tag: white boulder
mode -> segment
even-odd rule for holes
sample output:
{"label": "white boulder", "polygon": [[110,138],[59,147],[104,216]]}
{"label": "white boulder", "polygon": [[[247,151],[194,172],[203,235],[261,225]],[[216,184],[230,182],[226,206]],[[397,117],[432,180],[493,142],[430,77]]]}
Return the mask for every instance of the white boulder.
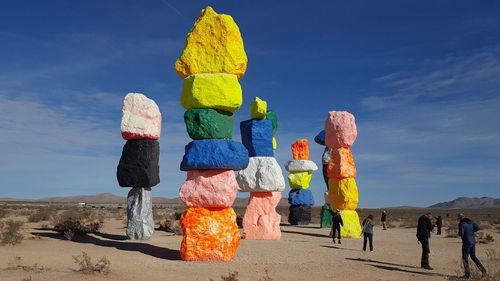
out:
{"label": "white boulder", "polygon": [[121,132],[123,138],[127,140],[140,139],[159,139],[161,131],[161,114],[158,106],[154,101],[139,93],[128,93],[125,98],[122,109]]}
{"label": "white boulder", "polygon": [[285,188],[285,182],[281,168],[274,157],[260,157],[250,157],[248,167],[239,171],[237,178],[236,177],[239,187],[238,191],[243,192],[272,192],[277,191],[282,192]]}
{"label": "white boulder", "polygon": [[309,160],[291,160],[286,163],[285,168],[288,172],[299,172],[312,171],[316,171],[318,168],[316,164],[313,161]]}

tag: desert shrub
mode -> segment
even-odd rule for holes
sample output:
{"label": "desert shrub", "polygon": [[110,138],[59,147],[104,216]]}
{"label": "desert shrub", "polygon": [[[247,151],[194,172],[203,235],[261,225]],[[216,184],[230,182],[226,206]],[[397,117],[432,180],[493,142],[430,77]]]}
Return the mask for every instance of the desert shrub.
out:
{"label": "desert shrub", "polygon": [[494,227],[488,222],[481,222],[480,224],[480,228],[484,230],[487,229],[491,229]]}
{"label": "desert shrub", "polygon": [[261,279],[260,277],[259,281],[273,281],[273,280],[269,275],[268,269],[265,269],[265,274]]}
{"label": "desert shrub", "polygon": [[82,255],[77,256],[73,256],[74,262],[80,267],[75,271],[80,272],[86,274],[92,274],[96,273],[107,274],[110,272],[110,261],[105,257],[103,257],[96,262],[98,263],[93,263],[91,258],[86,252],[82,252]]}
{"label": "desert shrub", "polygon": [[3,244],[13,244],[11,245],[17,244],[22,242],[23,236],[21,232],[21,227],[25,224],[21,221],[20,221],[9,220],[4,222],[0,222],[0,243]]}
{"label": "desert shrub", "polygon": [[493,242],[494,242],[494,239],[492,235],[482,232],[477,232],[476,235],[476,237],[479,243],[487,244]]}
{"label": "desert shrub", "polygon": [[458,225],[456,224],[450,224],[448,228],[446,230],[446,237],[450,238],[454,238],[458,237]]}
{"label": "desert shrub", "polygon": [[[481,260],[487,271],[487,274],[483,276],[482,272],[481,272],[471,263],[471,277],[465,280],[475,281],[500,281],[500,267],[498,266],[500,262],[500,254],[496,250],[488,249],[486,252],[486,260],[481,259]],[[461,261],[457,263],[458,270],[457,271],[457,276],[461,276],[463,272],[462,262]],[[464,280],[463,278],[459,277],[451,276],[453,277],[448,277],[448,280],[455,281]]]}
{"label": "desert shrub", "polygon": [[10,210],[9,210],[5,208],[0,208],[0,218],[4,218],[6,217],[10,214]]}
{"label": "desert shrub", "polygon": [[386,224],[387,228],[394,228],[398,226],[391,220],[390,221],[386,221]]}
{"label": "desert shrub", "polygon": [[103,224],[103,216],[99,212],[92,210],[68,210],[59,215],[52,218],[52,222],[54,230],[58,232],[63,234],[69,240],[73,239],[74,235],[88,233],[94,233],[98,232],[101,228]]}
{"label": "desert shrub", "polygon": [[176,235],[182,235],[182,228],[181,230],[180,220],[182,213],[176,211],[174,212],[166,213],[164,219],[160,221],[159,225],[159,229],[164,231],[173,233]]}
{"label": "desert shrub", "polygon": [[[220,278],[221,281],[237,281],[239,280],[238,277],[239,274],[238,271],[232,271],[234,272],[229,272],[227,276],[221,275]],[[211,281],[215,281],[214,279],[210,278],[209,280]]]}
{"label": "desert shrub", "polygon": [[55,209],[47,208],[41,208],[35,213],[33,213],[27,217],[28,222],[34,222],[47,221],[56,213]]}
{"label": "desert shrub", "polygon": [[49,270],[50,269],[42,265],[40,265],[36,263],[32,265],[24,265],[20,256],[17,256],[13,259],[15,259],[15,263],[16,265],[14,269],[20,269],[27,272],[41,273]]}

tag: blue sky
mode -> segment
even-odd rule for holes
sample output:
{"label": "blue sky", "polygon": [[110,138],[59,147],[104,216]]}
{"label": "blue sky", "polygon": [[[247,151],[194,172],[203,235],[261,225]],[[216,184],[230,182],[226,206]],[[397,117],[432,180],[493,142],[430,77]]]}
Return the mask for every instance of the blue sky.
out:
{"label": "blue sky", "polygon": [[[108,192],[125,196],[129,189],[119,187],[114,175],[124,141],[119,130],[122,100],[127,92],[140,92],[157,101],[163,115],[160,167],[161,183],[153,189],[156,196],[175,197],[186,175],[178,169],[184,147],[189,141],[182,118],[184,110],[179,103],[182,81],[175,73],[173,64],[182,51],[184,39],[202,8],[210,4],[217,12],[232,15],[240,28],[249,60],[247,74],[240,80],[244,93],[244,104],[236,114],[234,137],[239,140],[239,121],[249,119],[249,104],[255,95],[266,100],[269,108],[277,112],[279,119],[277,160],[283,166],[291,157],[290,144],[303,137],[310,140],[311,159],[319,164],[323,148],[311,140],[322,128],[328,110],[347,110],[357,117],[358,139],[352,147],[357,166],[361,208],[405,205],[424,206],[462,196],[500,196],[500,3],[492,1],[195,1],[151,0],[143,1],[2,1],[0,8],[0,197],[36,198]],[[318,170],[311,184],[317,203],[321,204],[326,187]]]}

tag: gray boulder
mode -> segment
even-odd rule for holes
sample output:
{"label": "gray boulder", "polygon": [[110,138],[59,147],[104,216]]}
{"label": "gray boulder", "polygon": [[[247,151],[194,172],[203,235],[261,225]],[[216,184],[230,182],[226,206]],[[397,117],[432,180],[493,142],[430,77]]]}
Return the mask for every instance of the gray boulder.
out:
{"label": "gray boulder", "polygon": [[148,239],[153,235],[155,225],[153,217],[152,206],[152,193],[151,188],[132,188],[128,194],[127,203],[128,203],[127,210],[127,217],[128,219],[126,232],[129,239],[134,240],[143,240]]}

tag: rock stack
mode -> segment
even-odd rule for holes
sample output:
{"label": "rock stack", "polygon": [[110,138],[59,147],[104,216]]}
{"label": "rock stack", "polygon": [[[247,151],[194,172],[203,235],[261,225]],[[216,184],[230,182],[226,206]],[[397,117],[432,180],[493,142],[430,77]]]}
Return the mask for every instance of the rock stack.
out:
{"label": "rock stack", "polygon": [[311,206],[314,205],[314,199],[312,193],[309,189],[309,185],[312,178],[312,172],[318,169],[317,165],[312,161],[309,160],[308,140],[304,139],[301,139],[291,145],[292,152],[294,160],[288,161],[285,168],[289,173],[288,178],[289,184],[291,189],[289,193],[288,201],[291,206],[289,208],[289,213],[288,222],[293,225],[309,225],[311,218]]}
{"label": "rock stack", "polygon": [[141,240],[150,238],[154,231],[154,223],[152,211],[152,197],[151,188],[160,182],[159,175],[159,144],[157,140],[160,138],[161,128],[161,114],[157,105],[154,101],[139,93],[128,93],[125,98],[122,110],[121,131],[122,137],[127,141],[123,148],[119,164],[117,168],[117,179],[121,187],[132,187],[132,190],[128,193],[127,204],[127,228],[126,233],[129,239],[134,239]]}
{"label": "rock stack", "polygon": [[262,240],[277,240],[281,238],[281,232],[280,227],[281,217],[275,210],[282,197],[281,192],[285,189],[285,184],[281,169],[274,156],[273,149],[277,147],[274,137],[277,127],[277,119],[276,114],[272,111],[267,111],[267,103],[256,97],[251,106],[251,119],[240,123],[241,139],[248,151],[249,163],[246,169],[240,171],[237,177],[240,192],[250,192],[250,199],[243,220],[243,236],[245,239]]}
{"label": "rock stack", "polygon": [[238,79],[242,77],[246,69],[247,59],[239,29],[231,16],[216,13],[210,6],[201,11],[200,15],[186,39],[184,50],[175,64],[175,70],[184,81],[182,89],[181,104],[186,110],[184,118],[189,136],[194,140],[185,147],[185,154],[179,169],[187,172],[187,178],[184,184],[180,187],[179,196],[188,208],[181,217],[181,225],[183,236],[180,253],[183,260],[190,261],[227,261],[234,258],[240,242],[240,235],[236,221],[236,214],[231,207],[236,197],[238,185],[233,170],[245,169],[248,164],[248,151],[242,144],[231,140],[234,120],[233,114],[242,105],[242,91]]}
{"label": "rock stack", "polygon": [[320,228],[330,228],[332,225],[332,217],[329,210],[333,211],[328,196],[328,174],[327,176],[328,165],[330,158],[332,149],[326,147],[325,140],[325,130],[323,130],[314,138],[315,142],[325,147],[322,157],[322,171],[327,191],[324,194],[324,199],[325,203],[322,207],[320,214]]}
{"label": "rock stack", "polygon": [[328,184],[329,188],[329,198],[333,209],[340,210],[344,225],[340,228],[342,237],[359,238],[361,231],[358,214],[355,210],[358,203],[358,192],[355,179],[356,175],[356,169],[350,147],[354,142],[357,136],[357,130],[354,117],[351,113],[344,111],[330,111],[325,122],[325,143],[332,151],[327,170],[329,180]]}

